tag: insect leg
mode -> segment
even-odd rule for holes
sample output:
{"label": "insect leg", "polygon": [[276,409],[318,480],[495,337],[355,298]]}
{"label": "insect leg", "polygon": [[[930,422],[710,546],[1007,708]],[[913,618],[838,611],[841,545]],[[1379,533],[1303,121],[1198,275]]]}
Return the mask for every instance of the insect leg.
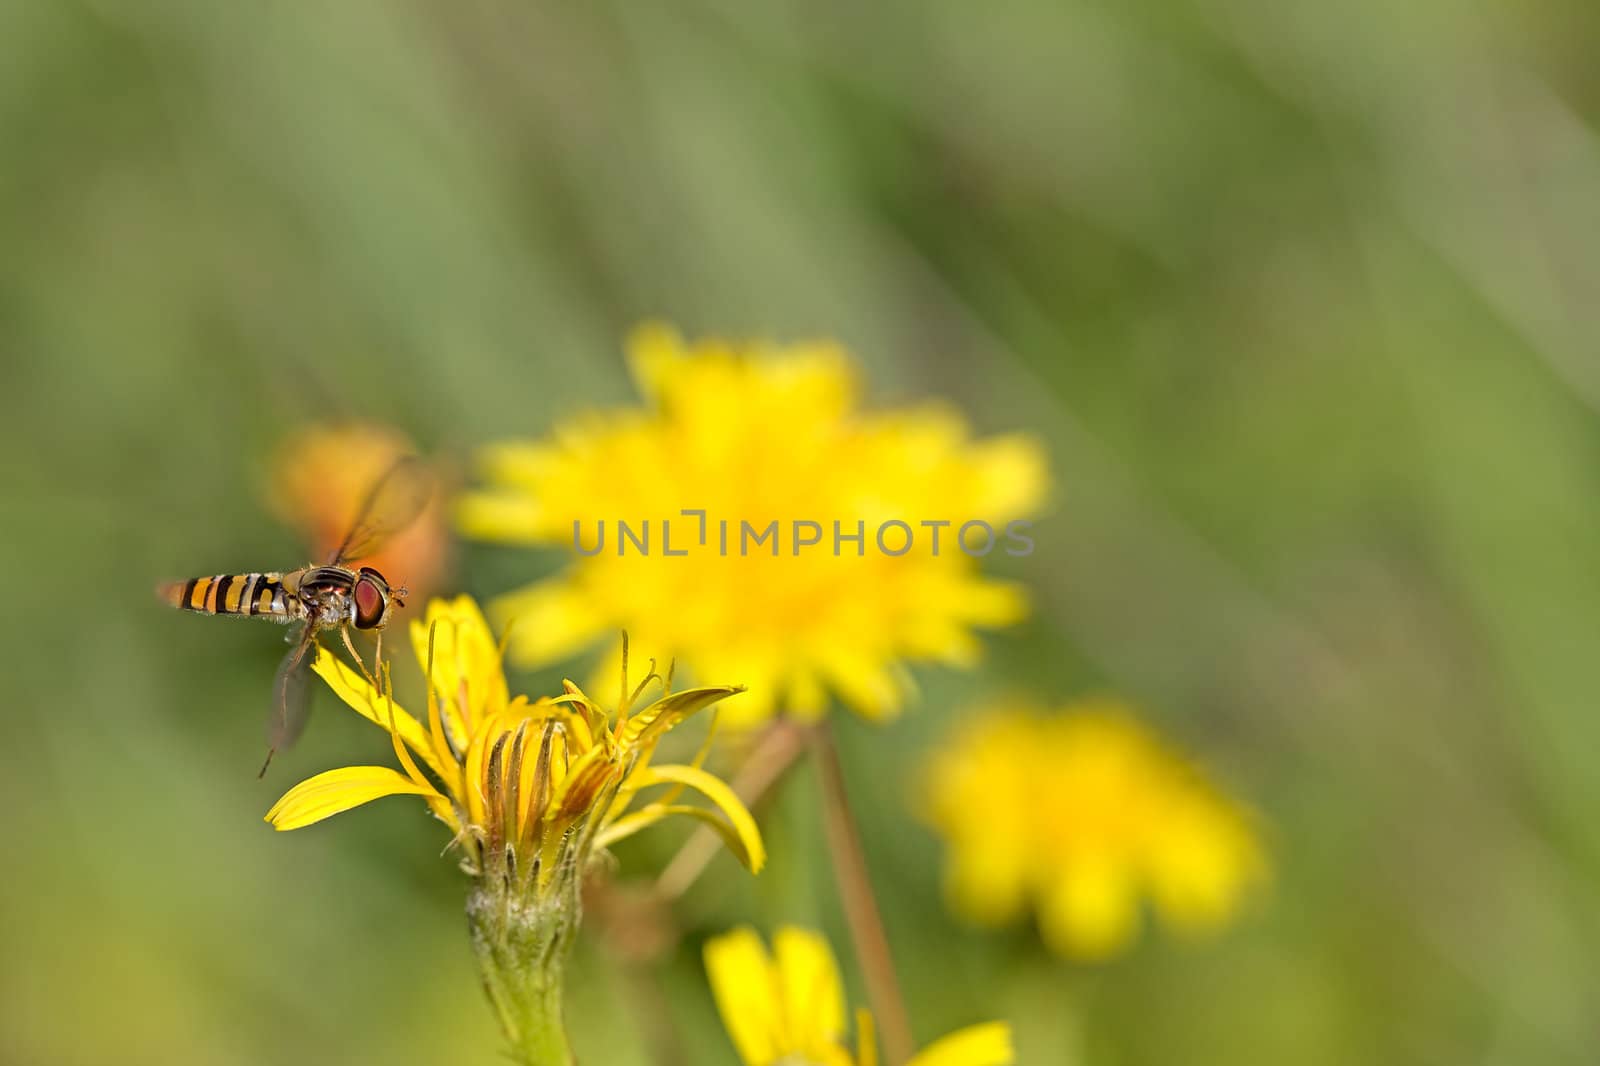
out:
{"label": "insect leg", "polygon": [[[345,647],[357,664],[363,675],[375,690],[382,688],[373,673],[368,670],[362,658],[352,642],[347,626],[340,626],[339,631]],[[375,664],[380,668],[382,664]]]}

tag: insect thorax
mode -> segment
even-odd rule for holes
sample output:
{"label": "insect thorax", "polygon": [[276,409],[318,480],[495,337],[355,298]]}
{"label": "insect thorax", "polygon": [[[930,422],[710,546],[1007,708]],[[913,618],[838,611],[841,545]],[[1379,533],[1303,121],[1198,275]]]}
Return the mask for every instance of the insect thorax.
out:
{"label": "insect thorax", "polygon": [[318,628],[333,628],[353,623],[354,605],[350,594],[357,576],[351,570],[335,566],[319,566],[309,568],[299,573],[294,584],[294,597],[303,616],[310,624]]}

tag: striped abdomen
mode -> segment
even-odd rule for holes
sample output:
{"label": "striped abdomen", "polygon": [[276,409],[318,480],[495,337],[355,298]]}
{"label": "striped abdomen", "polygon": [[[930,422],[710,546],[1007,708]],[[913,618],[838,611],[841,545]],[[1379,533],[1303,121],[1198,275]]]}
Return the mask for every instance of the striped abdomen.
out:
{"label": "striped abdomen", "polygon": [[184,582],[172,582],[162,586],[159,593],[164,600],[176,608],[203,613],[262,616],[285,622],[301,617],[302,609],[298,597],[284,589],[282,573],[272,572],[194,578]]}

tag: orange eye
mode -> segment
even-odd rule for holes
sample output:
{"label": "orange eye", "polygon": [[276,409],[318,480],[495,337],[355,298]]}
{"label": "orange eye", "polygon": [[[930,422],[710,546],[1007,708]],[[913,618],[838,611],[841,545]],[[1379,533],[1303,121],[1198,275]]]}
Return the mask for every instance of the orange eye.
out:
{"label": "orange eye", "polygon": [[356,581],[354,588],[355,611],[355,624],[358,629],[371,629],[380,624],[386,611],[386,594],[377,582],[364,576]]}

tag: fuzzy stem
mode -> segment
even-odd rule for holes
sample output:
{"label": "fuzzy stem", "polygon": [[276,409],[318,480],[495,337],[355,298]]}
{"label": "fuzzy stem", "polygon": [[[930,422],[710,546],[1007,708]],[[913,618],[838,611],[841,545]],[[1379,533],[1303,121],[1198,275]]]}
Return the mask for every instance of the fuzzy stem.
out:
{"label": "fuzzy stem", "polygon": [[826,831],[835,877],[870,1002],[881,1029],[888,1066],[902,1066],[913,1056],[915,1049],[906,1010],[881,916],[874,895],[859,832],[848,800],[842,768],[831,729],[825,722],[811,730],[811,748],[818,767],[822,788]]}
{"label": "fuzzy stem", "polygon": [[562,993],[566,960],[578,925],[579,901],[574,877],[547,896],[518,899],[506,887],[494,888],[492,879],[482,880],[469,897],[467,908],[469,924],[485,990],[497,1014],[513,1060],[525,1066],[572,1066],[574,1061],[562,1019]]}

